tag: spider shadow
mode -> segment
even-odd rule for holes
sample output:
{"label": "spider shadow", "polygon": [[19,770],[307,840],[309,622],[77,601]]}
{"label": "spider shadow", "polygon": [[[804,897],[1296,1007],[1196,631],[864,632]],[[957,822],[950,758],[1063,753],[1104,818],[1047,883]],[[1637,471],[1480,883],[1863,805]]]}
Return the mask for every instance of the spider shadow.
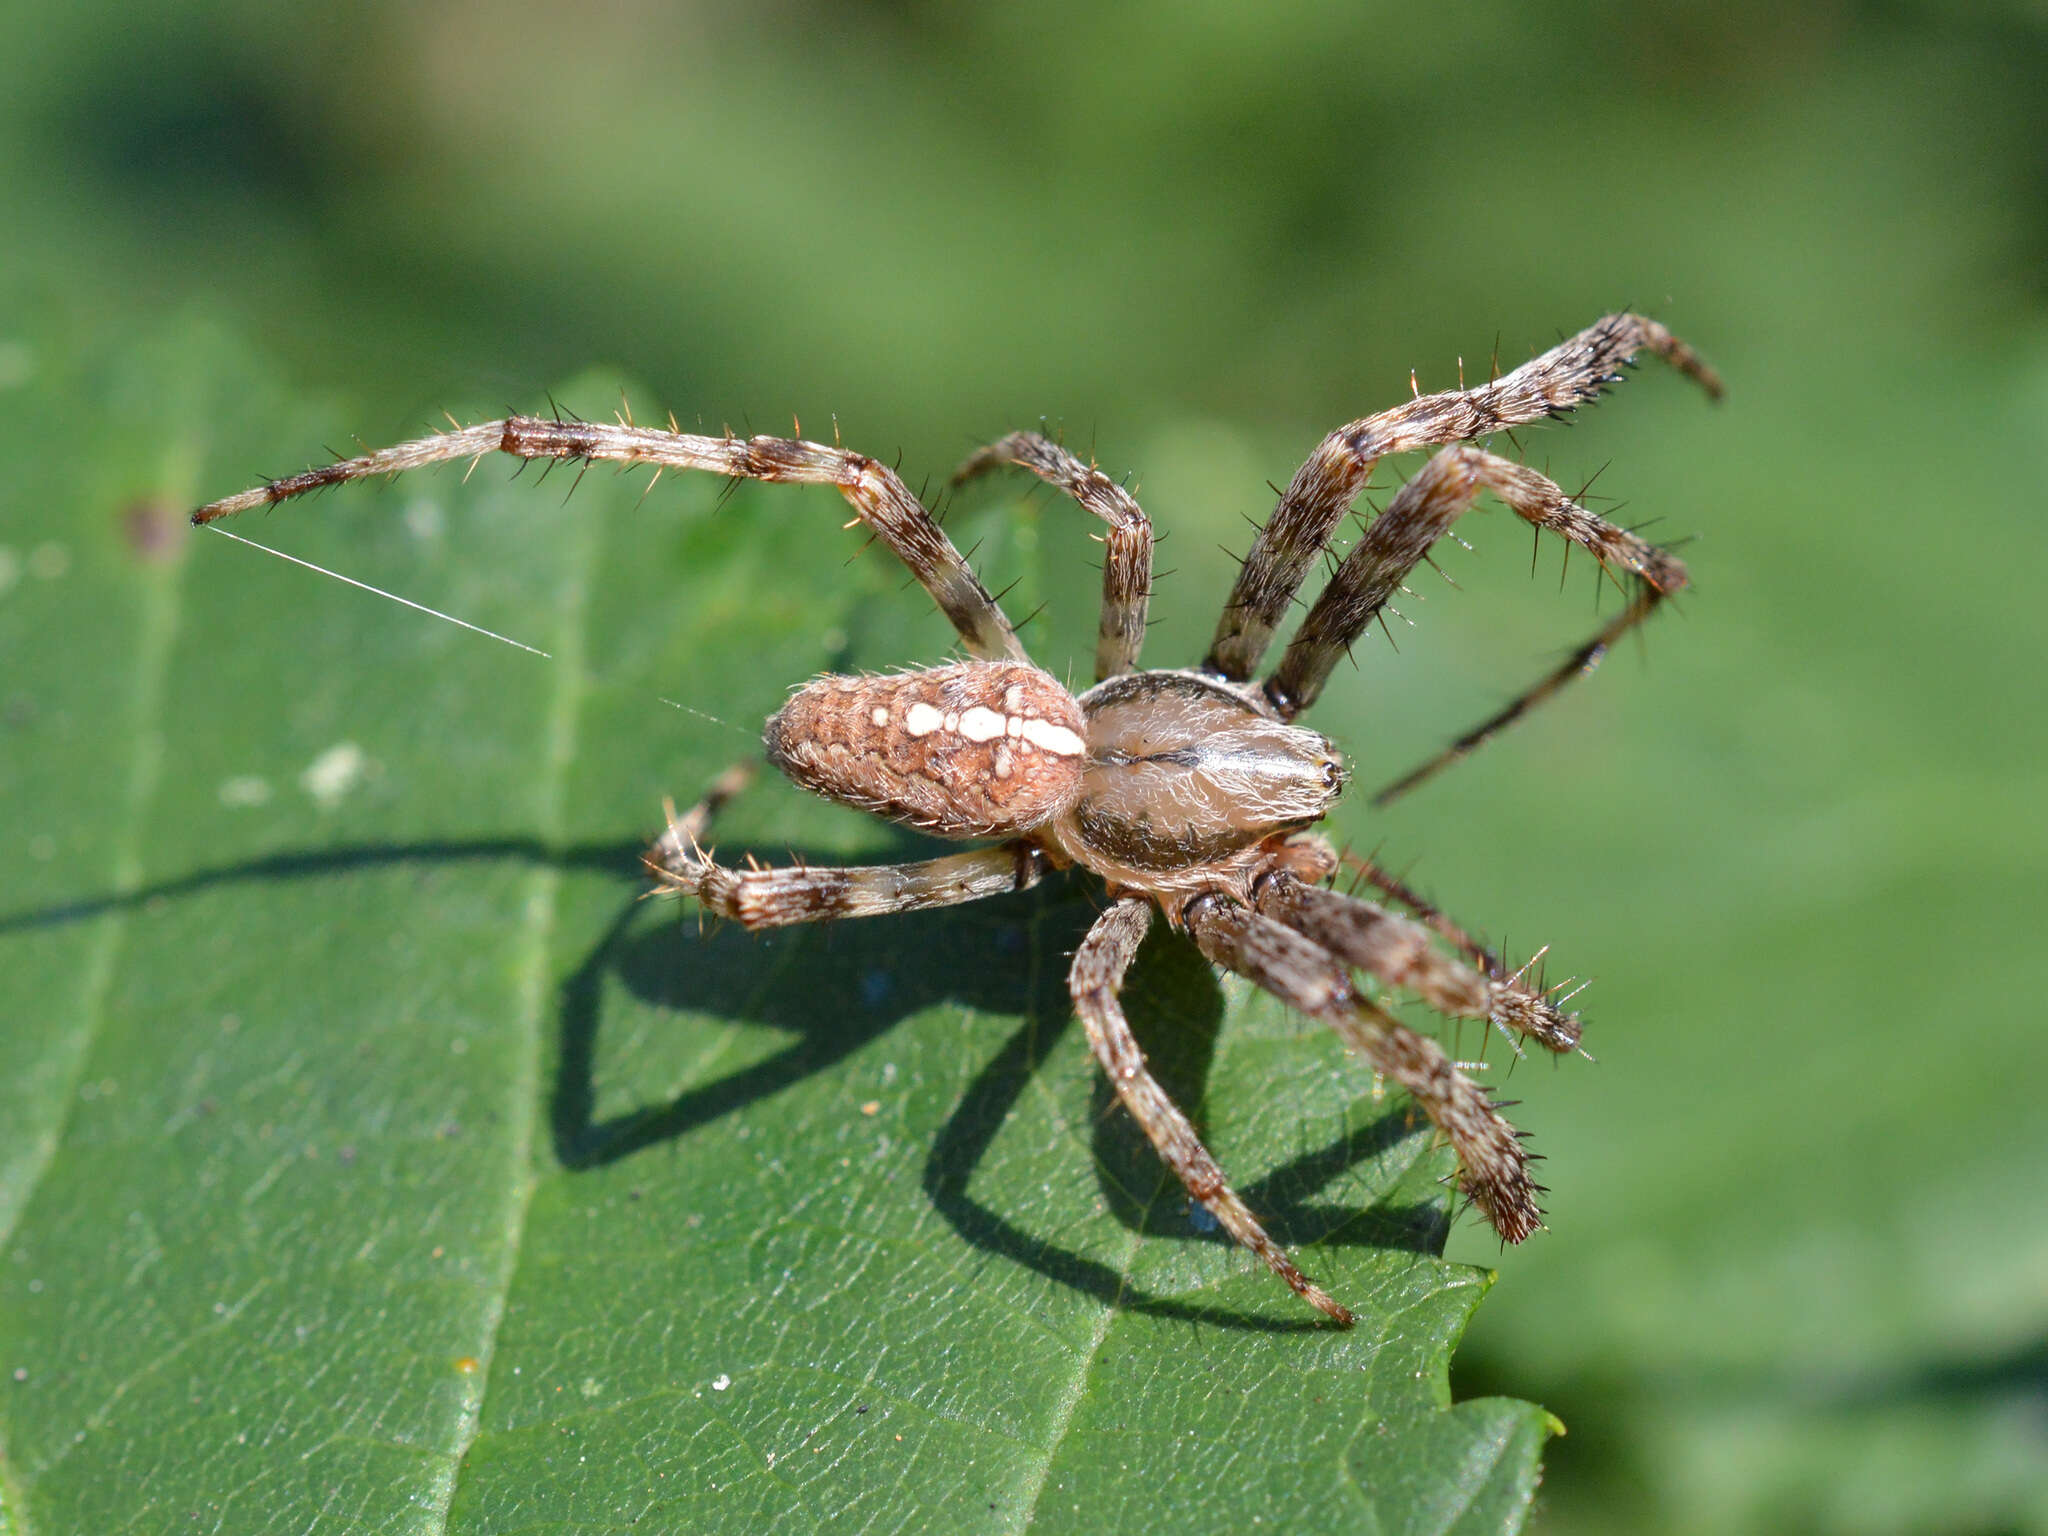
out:
{"label": "spider shadow", "polygon": [[[503,861],[608,877],[632,889],[558,989],[558,1054],[548,1116],[557,1160],[571,1172],[610,1165],[772,1096],[845,1059],[913,1014],[942,1003],[1022,1019],[968,1086],[930,1146],[921,1182],[935,1209],[972,1246],[1126,1310],[1253,1331],[1298,1333],[1327,1326],[1306,1318],[1281,1320],[1140,1293],[1123,1273],[1031,1232],[974,1198],[969,1185],[1048,1056],[1075,1025],[1065,979],[1067,960],[1098,913],[1087,882],[1059,876],[1037,890],[945,910],[793,929],[764,940],[728,924],[697,931],[670,908],[644,902],[640,841],[553,846],[517,837],[348,846],[291,852],[200,870],[135,890],[0,915],[0,935],[158,909],[163,903],[234,885],[293,882],[397,864],[431,866]],[[614,977],[639,1000],[668,1013],[702,1012],[787,1031],[791,1043],[768,1057],[662,1102],[598,1120],[595,1093],[607,977]],[[1441,1204],[1344,1208],[1311,1204],[1314,1191],[1416,1132],[1411,1115],[1398,1109],[1293,1158],[1239,1191],[1285,1247],[1316,1243],[1440,1252],[1447,1221]],[[1202,1130],[1201,1107],[1224,1010],[1216,976],[1189,943],[1159,926],[1147,941],[1125,989],[1126,1010],[1159,1080]],[[1090,1103],[1093,1159],[1106,1208],[1128,1229],[1161,1239],[1235,1245],[1190,1209],[1181,1187],[1096,1073]],[[925,851],[892,847],[887,858]]]}
{"label": "spider shadow", "polygon": [[[1062,976],[1049,1013],[1039,1001],[975,1078],[935,1139],[925,1167],[925,1189],[941,1213],[969,1243],[1126,1310],[1256,1332],[1320,1332],[1328,1324],[1302,1316],[1271,1317],[1142,1294],[1116,1269],[1061,1249],[973,1199],[968,1186],[1047,1055],[1068,1031],[1078,1027]],[[1424,1130],[1406,1109],[1396,1108],[1358,1129],[1340,1133],[1237,1189],[1279,1243],[1291,1251],[1308,1245],[1395,1248],[1433,1255],[1441,1252],[1450,1217],[1442,1203],[1380,1204],[1364,1209],[1313,1204],[1310,1197],[1343,1174]],[[1122,1001],[1154,1076],[1207,1139],[1202,1107],[1223,1017],[1223,996],[1215,975],[1190,942],[1156,924],[1128,978]],[[1126,1228],[1156,1239],[1203,1242],[1236,1251],[1238,1246],[1201,1207],[1195,1206],[1099,1071],[1091,1077],[1092,1152],[1099,1186],[1109,1212]]]}
{"label": "spider shadow", "polygon": [[[1439,1252],[1448,1233],[1448,1210],[1441,1204],[1402,1206],[1383,1203],[1367,1208],[1313,1204],[1310,1197],[1363,1162],[1378,1158],[1412,1137],[1432,1134],[1426,1119],[1406,1102],[1295,1156],[1238,1191],[1287,1244],[1390,1247]],[[1208,1139],[1203,1107],[1223,1020],[1223,996],[1216,972],[1190,941],[1156,923],[1128,978],[1122,1001],[1154,1077]],[[1105,1075],[1093,1077],[1096,1158],[1111,1209],[1132,1230],[1163,1237],[1186,1237],[1192,1229],[1226,1246],[1237,1246],[1185,1193],[1137,1124],[1121,1107]],[[1328,1049],[1321,1025],[1304,1021],[1302,1050]]]}
{"label": "spider shadow", "polygon": [[[569,1170],[604,1167],[681,1136],[833,1067],[906,1019],[937,1004],[1023,1018],[966,1090],[931,1143],[921,1182],[934,1206],[966,1243],[1124,1310],[1262,1332],[1314,1331],[1327,1325],[1307,1317],[1279,1319],[1141,1292],[1124,1273],[1027,1230],[975,1198],[969,1187],[1048,1056],[1076,1026],[1065,978],[1067,960],[1099,912],[1084,881],[1058,880],[1037,890],[949,909],[786,930],[765,941],[730,924],[694,932],[687,921],[641,921],[642,903],[626,902],[560,990],[558,1068],[549,1117],[557,1156]],[[596,1096],[607,979],[615,978],[643,1005],[665,1014],[704,1013],[786,1031],[791,1041],[766,1058],[659,1102],[598,1118]],[[1419,1132],[1411,1113],[1395,1110],[1298,1155],[1241,1191],[1284,1247],[1314,1243],[1440,1252],[1449,1221],[1442,1203],[1357,1208],[1315,1205],[1309,1197],[1352,1168]],[[1161,1082],[1197,1123],[1224,1011],[1217,978],[1189,942],[1158,927],[1146,945],[1126,988],[1127,1011]],[[1096,1174],[1106,1207],[1127,1229],[1161,1239],[1237,1245],[1196,1207],[1098,1073],[1093,1075],[1089,1121]],[[768,943],[784,950],[763,966]]]}

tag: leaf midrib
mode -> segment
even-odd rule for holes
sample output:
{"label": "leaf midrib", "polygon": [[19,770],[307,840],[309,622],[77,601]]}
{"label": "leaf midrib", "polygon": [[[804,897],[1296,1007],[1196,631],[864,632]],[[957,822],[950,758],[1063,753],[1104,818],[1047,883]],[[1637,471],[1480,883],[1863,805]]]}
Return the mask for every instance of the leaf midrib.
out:
{"label": "leaf midrib", "polygon": [[[446,1534],[460,1485],[463,1465],[480,1435],[494,1372],[498,1341],[516,1280],[537,1179],[533,1156],[540,1115],[543,1025],[562,875],[558,868],[546,863],[533,872],[525,905],[526,952],[519,988],[523,1050],[509,1086],[509,1119],[514,1128],[509,1153],[514,1175],[500,1274],[488,1297],[479,1357],[478,1384],[457,1426],[440,1497],[428,1529]],[[554,653],[557,683],[548,710],[547,751],[537,814],[543,843],[557,849],[565,843],[565,797],[569,774],[577,756],[585,678],[591,576],[599,556],[603,518],[571,519],[563,622]]]}

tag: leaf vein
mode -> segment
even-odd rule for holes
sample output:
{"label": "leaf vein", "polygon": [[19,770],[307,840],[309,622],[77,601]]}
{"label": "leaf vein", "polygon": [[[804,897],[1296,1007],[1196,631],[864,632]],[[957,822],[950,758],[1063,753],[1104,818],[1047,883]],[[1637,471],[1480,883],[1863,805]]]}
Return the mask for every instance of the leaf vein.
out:
{"label": "leaf vein", "polygon": [[[169,662],[180,623],[183,588],[179,570],[146,586],[131,705],[131,739],[134,745],[119,831],[113,840],[112,885],[117,898],[133,898],[144,886],[144,869],[140,851],[150,843],[142,834],[160,777],[161,753],[160,730]],[[0,1208],[0,1254],[5,1252],[19,1221],[53,1162],[77,1112],[79,1086],[106,1018],[105,1005],[129,922],[127,904],[114,906],[102,939],[88,961],[81,990],[76,1050],[60,1090],[66,1111],[40,1143],[29,1171],[21,1178],[10,1202]]]}
{"label": "leaf vein", "polygon": [[[536,1181],[533,1160],[540,1113],[541,1069],[551,946],[558,918],[561,873],[546,865],[535,871],[525,906],[527,960],[521,985],[524,1050],[511,1084],[509,1119],[515,1125],[510,1153],[517,1183],[507,1215],[505,1252],[500,1279],[489,1297],[479,1350],[479,1384],[457,1424],[455,1440],[430,1528],[446,1533],[466,1459],[479,1437],[501,1332],[517,1276]],[[563,598],[563,636],[554,653],[560,667],[548,717],[547,755],[538,815],[546,845],[558,849],[564,842],[566,784],[577,753],[585,673],[590,578],[597,561],[602,518],[575,519]]]}
{"label": "leaf vein", "polygon": [[[146,582],[131,701],[133,755],[130,762],[121,827],[114,841],[112,884],[118,896],[131,898],[142,889],[144,870],[139,850],[149,845],[142,833],[160,780],[161,732],[167,673],[182,614],[183,568],[181,563],[164,577]],[[30,1155],[30,1166],[18,1180],[13,1199],[0,1208],[0,1253],[6,1253],[19,1222],[50,1169],[76,1115],[81,1081],[106,1022],[106,1002],[130,923],[127,906],[116,908],[86,964],[72,1059],[59,1074],[64,1111]],[[33,1536],[24,1489],[19,1483],[4,1437],[0,1437],[0,1483],[15,1536]]]}

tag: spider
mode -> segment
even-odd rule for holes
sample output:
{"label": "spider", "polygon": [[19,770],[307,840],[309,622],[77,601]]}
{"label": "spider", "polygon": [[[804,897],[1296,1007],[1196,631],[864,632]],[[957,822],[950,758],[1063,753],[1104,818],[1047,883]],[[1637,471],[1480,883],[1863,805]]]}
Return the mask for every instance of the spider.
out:
{"label": "spider", "polygon": [[[971,659],[886,675],[824,675],[800,687],[765,726],[766,759],[805,790],[944,838],[998,841],[947,857],[867,868],[721,866],[698,841],[740,779],[730,774],[662,834],[645,858],[657,887],[752,929],[948,906],[1033,886],[1051,871],[1081,866],[1105,882],[1108,902],[1072,958],[1069,989],[1093,1051],[1118,1096],[1189,1193],[1304,1300],[1344,1327],[1353,1314],[1302,1273],[1237,1194],[1185,1115],[1153,1077],[1119,1003],[1120,986],[1158,910],[1210,960],[1323,1023],[1423,1108],[1457,1155],[1456,1185],[1508,1243],[1520,1243],[1542,1225],[1530,1156],[1501,1110],[1439,1045],[1393,1018],[1353,980],[1360,971],[1451,1018],[1473,1019],[1561,1054],[1578,1046],[1580,1021],[1372,863],[1352,861],[1387,905],[1329,888],[1341,857],[1312,827],[1327,814],[1349,775],[1336,746],[1294,721],[1317,701],[1334,666],[1482,490],[1634,581],[1633,598],[1561,665],[1423,765],[1378,793],[1381,804],[1476,748],[1582,672],[1688,580],[1679,560],[1593,514],[1544,475],[1474,445],[1473,439],[1567,412],[1597,396],[1641,350],[1657,354],[1718,398],[1721,383],[1692,349],[1654,321],[1619,312],[1483,386],[1417,397],[1331,432],[1295,475],[1244,561],[1205,658],[1194,668],[1139,670],[1154,543],[1147,515],[1118,483],[1040,434],[1014,433],[970,456],[955,482],[1004,465],[1037,475],[1108,526],[1094,686],[1077,697],[1031,661],[1007,617],[922,502],[882,463],[837,446],[769,437],[706,436],[644,427],[514,415],[330,463],[209,504],[192,515],[199,524],[355,479],[490,454],[710,471],[735,479],[831,484],[937,602]],[[1253,677],[1306,572],[1386,454],[1441,447],[1363,530],[1267,676]]]}

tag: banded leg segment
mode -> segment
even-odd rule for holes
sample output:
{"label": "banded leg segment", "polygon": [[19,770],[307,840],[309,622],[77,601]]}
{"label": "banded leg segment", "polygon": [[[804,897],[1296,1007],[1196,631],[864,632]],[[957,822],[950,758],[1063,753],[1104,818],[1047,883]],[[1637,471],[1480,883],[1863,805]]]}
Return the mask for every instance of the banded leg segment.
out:
{"label": "banded leg segment", "polygon": [[1112,478],[1037,433],[1018,432],[976,451],[954,474],[955,485],[1002,464],[1028,470],[1108,524],[1095,676],[1097,682],[1134,669],[1143,643],[1152,572],[1153,534],[1149,519],[1131,495]]}
{"label": "banded leg segment", "polygon": [[1618,638],[1650,616],[1665,595],[1658,588],[1645,584],[1618,614],[1548,674],[1430,758],[1373,793],[1370,803],[1376,807],[1387,805],[1484,745],[1575,679],[1595,670]]}
{"label": "banded leg segment", "polygon": [[1192,899],[1183,910],[1183,921],[1199,947],[1212,961],[1242,975],[1292,1007],[1326,1022],[1377,1070],[1408,1092],[1448,1139],[1460,1163],[1459,1186],[1506,1241],[1518,1244],[1541,1227],[1541,1213],[1520,1140],[1480,1087],[1464,1075],[1436,1042],[1416,1033],[1355,992],[1345,962],[1303,934],[1212,892]]}
{"label": "banded leg segment", "polygon": [[953,624],[967,650],[976,658],[1029,660],[1006,616],[928,511],[893,472],[873,458],[839,448],[796,439],[715,437],[631,425],[516,416],[447,432],[310,469],[203,506],[191,518],[196,525],[349,481],[501,452],[523,459],[602,461],[680,470],[702,470],[738,479],[832,485],[839,490],[869,529],[898,556]]}
{"label": "banded leg segment", "polygon": [[1410,572],[1483,491],[1490,491],[1533,528],[1550,531],[1593,553],[1605,569],[1625,572],[1641,581],[1639,594],[1562,668],[1395,789],[1395,794],[1470,751],[1577,675],[1593,669],[1617,635],[1647,617],[1657,602],[1687,585],[1687,571],[1675,557],[1591,513],[1538,472],[1467,444],[1441,451],[1402,488],[1343,561],[1285,651],[1281,664],[1262,686],[1281,718],[1290,720],[1316,702],[1335,664],[1379,614]]}
{"label": "banded leg segment", "polygon": [[1069,977],[1070,990],[1095,1055],[1123,1104],[1192,1198],[1208,1208],[1234,1239],[1257,1255],[1297,1294],[1345,1328],[1353,1325],[1353,1315],[1300,1272],[1230,1185],[1186,1117],[1151,1074],[1118,1000],[1123,980],[1152,921],[1152,904],[1144,898],[1125,898],[1101,915],[1076,953]]}
{"label": "banded leg segment", "polygon": [[1339,856],[1340,864],[1381,895],[1404,908],[1419,922],[1448,943],[1478,969],[1494,975],[1506,973],[1502,959],[1435,904],[1397,876],[1372,859],[1347,851]]}
{"label": "banded leg segment", "polygon": [[1250,551],[1222,614],[1204,668],[1237,681],[1251,676],[1313,559],[1366,484],[1379,459],[1389,454],[1462,441],[1567,412],[1597,397],[1639,350],[1659,355],[1718,399],[1721,382],[1690,347],[1655,322],[1624,312],[1609,317],[1483,387],[1429,395],[1347,425],[1328,435],[1296,474]]}
{"label": "banded leg segment", "polygon": [[1256,891],[1255,910],[1301,933],[1345,962],[1391,985],[1411,991],[1429,1007],[1447,1016],[1485,1021],[1513,1039],[1526,1035],[1556,1053],[1575,1049],[1581,1036],[1580,1022],[1516,980],[1480,972],[1445,955],[1434,945],[1429,929],[1376,904],[1304,882],[1283,871],[1262,879]]}
{"label": "banded leg segment", "polygon": [[691,895],[706,909],[755,930],[842,918],[868,917],[965,903],[1034,886],[1051,868],[1049,861],[1033,845],[1017,841],[930,860],[879,866],[829,867],[794,866],[732,868],[718,864],[697,844],[703,823],[694,811],[672,821],[643,861],[661,895]]}

